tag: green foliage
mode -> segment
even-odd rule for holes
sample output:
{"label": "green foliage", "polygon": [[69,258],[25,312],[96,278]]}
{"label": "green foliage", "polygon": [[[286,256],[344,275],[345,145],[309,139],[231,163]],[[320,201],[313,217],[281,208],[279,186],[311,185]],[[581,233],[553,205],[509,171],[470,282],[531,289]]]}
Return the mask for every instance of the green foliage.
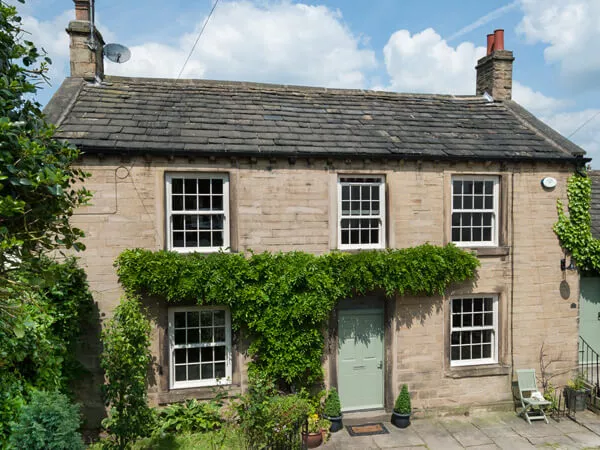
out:
{"label": "green foliage", "polygon": [[564,212],[564,207],[561,201],[557,201],[558,220],[553,228],[558,237],[563,248],[567,250],[576,261],[578,269],[583,273],[600,274],[600,240],[593,238],[591,231],[590,207],[591,203],[591,179],[584,174],[577,173],[569,178],[567,189],[568,205],[568,215]]}
{"label": "green foliage", "polygon": [[355,293],[362,294],[382,288],[389,297],[395,294],[442,295],[451,283],[461,282],[473,277],[479,264],[476,257],[452,245],[440,247],[427,244],[407,249],[350,253],[334,252],[318,256],[302,252],[253,254],[249,255],[220,253],[205,255],[136,249],[123,252],[116,262],[120,279],[127,292],[160,296],[173,303],[192,299],[203,305],[226,305],[231,308],[233,329],[245,328],[253,338],[248,352],[253,359],[249,369],[251,374],[260,373],[274,380],[281,380],[296,387],[309,386],[322,379],[321,361],[324,345],[322,329],[332,310],[338,301]]}
{"label": "green foliage", "polygon": [[77,430],[80,424],[79,407],[70,403],[68,397],[57,392],[34,391],[30,403],[23,407],[19,420],[13,427],[10,442],[15,449],[41,450],[76,450],[85,448],[81,437]]}
{"label": "green foliage", "polygon": [[586,382],[585,378],[582,374],[578,374],[575,378],[568,380],[567,385],[570,389],[577,390],[577,391],[584,390]]}
{"label": "green foliage", "polygon": [[74,259],[70,258],[60,263],[43,258],[32,267],[24,263],[19,269],[11,273],[11,279],[18,281],[19,277],[36,280],[37,288],[22,299],[24,303],[16,310],[12,321],[13,327],[10,331],[0,327],[0,446],[8,438],[10,422],[16,420],[20,409],[27,401],[30,393],[35,389],[59,390],[68,394],[73,381],[78,373],[79,364],[76,360],[75,353],[79,338],[89,320],[93,303],[92,297],[89,291],[85,274],[77,265]]}
{"label": "green foliage", "polygon": [[198,402],[195,398],[182,403],[178,403],[170,405],[159,412],[158,415],[159,433],[190,433],[211,431],[220,428],[223,421],[220,414],[220,410],[222,406],[222,401]]}
{"label": "green foliage", "polygon": [[410,396],[407,385],[403,384],[400,392],[396,400],[394,408],[394,412],[401,414],[410,414],[412,410],[411,405],[411,401]]}
{"label": "green foliage", "polygon": [[[21,279],[18,285],[7,275],[22,263],[35,261],[39,254],[62,247],[80,249],[84,246],[78,241],[83,235],[81,230],[71,227],[69,218],[75,208],[87,202],[90,197],[88,190],[74,185],[88,176],[80,170],[70,166],[80,154],[73,146],[53,140],[54,128],[45,122],[39,105],[34,99],[38,83],[44,80],[50,61],[32,42],[26,40],[28,33],[21,28],[21,20],[15,8],[0,1],[0,308],[8,312],[15,303],[15,289],[25,295],[34,284],[29,279]],[[0,325],[11,328],[10,315],[1,314]]]}
{"label": "green foliage", "polygon": [[106,383],[103,387],[106,400],[110,408],[109,417],[103,421],[103,425],[111,435],[115,446],[121,449],[125,448],[138,438],[148,436],[153,425],[154,415],[147,403],[147,379],[151,356],[149,351],[151,326],[142,309],[140,302],[136,297],[131,296],[124,298],[114,312],[114,316],[107,324],[102,334],[104,350],[101,356],[101,365],[105,372]]}
{"label": "green foliage", "polygon": [[247,393],[241,397],[237,405],[240,427],[248,447],[259,449],[264,448],[267,443],[281,443],[286,442],[290,432],[294,431],[299,424],[305,420],[309,410],[308,402],[297,395],[277,395],[273,382],[262,376],[255,376],[251,378],[251,382]]}
{"label": "green foliage", "polygon": [[341,416],[341,405],[338,392],[336,388],[332,387],[329,391],[325,401],[323,412],[325,416],[332,417],[337,417]]}

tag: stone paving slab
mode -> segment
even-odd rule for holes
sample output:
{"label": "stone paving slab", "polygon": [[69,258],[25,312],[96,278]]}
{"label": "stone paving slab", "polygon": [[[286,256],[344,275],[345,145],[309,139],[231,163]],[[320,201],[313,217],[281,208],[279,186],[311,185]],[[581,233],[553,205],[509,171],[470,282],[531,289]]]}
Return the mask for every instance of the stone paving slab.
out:
{"label": "stone paving slab", "polygon": [[344,429],[332,435],[330,441],[320,448],[329,450],[356,449],[429,449],[433,450],[472,449],[489,449],[524,450],[537,448],[556,449],[600,449],[600,416],[587,411],[577,414],[578,424],[565,416],[558,421],[551,419],[549,425],[542,421],[535,422],[530,425],[523,419],[510,412],[495,412],[479,414],[475,417],[453,417],[413,419],[411,426],[405,429],[398,429],[387,421],[383,421],[390,434],[361,437],[353,437]]}

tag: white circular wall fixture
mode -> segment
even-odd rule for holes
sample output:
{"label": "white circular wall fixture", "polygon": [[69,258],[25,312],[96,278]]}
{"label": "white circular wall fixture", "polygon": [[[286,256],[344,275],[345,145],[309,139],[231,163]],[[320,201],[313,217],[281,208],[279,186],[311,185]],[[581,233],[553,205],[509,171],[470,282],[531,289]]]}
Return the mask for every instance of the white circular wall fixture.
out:
{"label": "white circular wall fixture", "polygon": [[541,180],[541,182],[542,186],[547,189],[551,189],[555,188],[557,184],[557,180],[555,178],[551,177],[546,177]]}

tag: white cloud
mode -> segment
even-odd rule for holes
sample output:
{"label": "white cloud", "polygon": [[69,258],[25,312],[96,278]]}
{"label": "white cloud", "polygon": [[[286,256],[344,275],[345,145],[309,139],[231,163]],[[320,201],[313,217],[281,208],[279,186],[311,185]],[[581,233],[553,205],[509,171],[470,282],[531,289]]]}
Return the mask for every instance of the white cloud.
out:
{"label": "white cloud", "polygon": [[[600,109],[594,109],[592,108],[579,111],[565,112],[556,113],[542,118],[547,124],[583,148],[587,153],[587,157],[593,158],[592,164],[596,169],[600,169]],[[583,127],[576,131],[583,124],[595,116],[595,118],[589,122]],[[576,133],[569,137],[574,132]]]}
{"label": "white cloud", "polygon": [[[310,6],[286,1],[259,6],[247,1],[221,3],[210,20],[193,55],[182,74],[182,78],[213,78],[359,88],[366,86],[366,72],[376,67],[376,59],[373,51],[361,48],[361,38],[355,35],[343,24],[341,14],[324,6]],[[107,64],[106,73],[134,76],[176,77],[203,24],[201,21],[192,32],[182,35],[176,47],[157,43],[146,43],[131,48],[132,56],[130,61],[122,65]]]}
{"label": "white cloud", "polygon": [[577,90],[596,89],[600,88],[597,81],[600,76],[600,54],[597,50],[597,43],[600,39],[600,1],[596,0],[520,0],[524,16],[517,29],[519,33],[523,34],[530,43],[542,43],[547,45],[544,51],[545,60],[550,63],[555,63],[559,65],[561,73],[573,88]]}
{"label": "white cloud", "polygon": [[386,68],[392,84],[387,88],[396,91],[431,93],[475,94],[475,66],[478,59],[485,55],[486,49],[482,47],[477,47],[469,42],[464,42],[455,47],[450,46],[435,30],[429,28],[412,36],[408,30],[399,30],[391,36],[383,50]]}
{"label": "white cloud", "polygon": [[559,99],[547,96],[539,91],[535,91],[531,88],[522,84],[517,81],[513,81],[513,99],[516,101],[535,115],[543,116],[547,116],[569,105],[569,101]]}

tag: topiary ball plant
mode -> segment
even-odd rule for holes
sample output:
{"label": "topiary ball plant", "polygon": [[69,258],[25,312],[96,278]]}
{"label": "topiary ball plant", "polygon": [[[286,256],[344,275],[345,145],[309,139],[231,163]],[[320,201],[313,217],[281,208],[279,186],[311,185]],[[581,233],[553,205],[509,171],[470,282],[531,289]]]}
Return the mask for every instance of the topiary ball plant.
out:
{"label": "topiary ball plant", "polygon": [[403,383],[401,391],[396,400],[394,408],[394,411],[400,414],[411,414],[411,401],[410,396],[407,385]]}
{"label": "topiary ball plant", "polygon": [[341,407],[341,403],[336,388],[332,387],[329,391],[324,404],[323,414],[331,423],[330,428],[329,428],[331,432],[337,432],[343,428]]}
{"label": "topiary ball plant", "polygon": [[324,406],[323,412],[325,416],[330,417],[337,417],[341,416],[341,405],[338,393],[336,388],[332,387],[329,391],[325,401]]}
{"label": "topiary ball plant", "polygon": [[394,410],[392,414],[391,421],[396,427],[401,428],[405,428],[410,425],[411,403],[410,397],[407,385],[403,383],[400,393],[397,398],[394,406]]}

